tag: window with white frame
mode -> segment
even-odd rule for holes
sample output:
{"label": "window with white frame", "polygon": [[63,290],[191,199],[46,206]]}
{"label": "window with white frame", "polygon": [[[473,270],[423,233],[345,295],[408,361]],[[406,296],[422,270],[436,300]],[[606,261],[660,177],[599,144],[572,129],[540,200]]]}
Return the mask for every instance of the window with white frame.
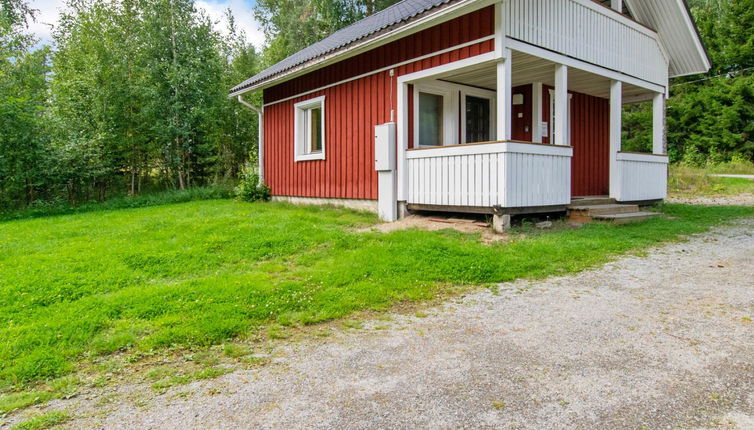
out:
{"label": "window with white frame", "polygon": [[460,90],[461,103],[460,107],[461,111],[461,133],[462,143],[471,143],[486,142],[494,140],[495,132],[496,92],[477,88],[462,86]]}
{"label": "window with white frame", "polygon": [[[556,124],[555,111],[555,97],[554,90],[550,89],[549,91],[550,113],[550,134],[549,141],[552,145],[556,142],[555,137],[556,133],[555,122]],[[566,126],[566,137],[565,141],[567,145],[570,145],[571,135],[571,101],[573,95],[569,93],[568,96],[567,117]]]}
{"label": "window with white frame", "polygon": [[495,95],[494,91],[444,81],[432,80],[415,85],[414,98],[414,137],[417,147],[443,146],[464,143],[483,142],[493,140],[495,129]]}
{"label": "window with white frame", "polygon": [[325,160],[325,97],[321,96],[316,98],[296,103],[294,107],[295,111],[295,161],[320,160]]}
{"label": "window with white frame", "polygon": [[454,118],[456,94],[451,87],[434,83],[430,85],[416,85],[414,95],[414,118],[415,124],[414,131],[416,146],[421,147],[441,146],[455,144],[455,122]]}

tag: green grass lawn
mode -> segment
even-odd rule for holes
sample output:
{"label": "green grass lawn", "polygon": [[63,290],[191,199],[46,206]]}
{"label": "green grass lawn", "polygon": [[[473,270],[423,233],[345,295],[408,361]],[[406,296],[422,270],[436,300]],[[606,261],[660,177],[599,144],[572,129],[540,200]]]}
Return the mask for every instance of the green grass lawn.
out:
{"label": "green grass lawn", "polygon": [[754,180],[743,178],[717,177],[712,174],[741,174],[754,175],[754,165],[741,163],[735,164],[730,163],[702,168],[677,165],[670,166],[669,184],[669,193],[674,196],[684,197],[726,195],[734,195],[746,193],[754,193]]}
{"label": "green grass lawn", "polygon": [[482,285],[524,277],[535,278],[578,271],[610,260],[613,256],[699,231],[734,217],[754,216],[754,208],[666,206],[662,209],[674,219],[657,219],[634,225],[590,225],[582,229],[535,233],[493,246],[482,244],[477,236],[453,232],[399,231],[387,234],[357,232],[377,220],[371,215],[343,210],[298,207],[267,203],[249,204],[223,200],[210,200],[153,207],[107,211],[0,222],[0,389],[7,397],[50,381],[75,371],[79,364],[118,352],[161,351],[172,348],[202,348],[275,325],[304,325],[339,318],[360,310],[383,310],[398,302],[426,300],[451,291],[455,285]]}

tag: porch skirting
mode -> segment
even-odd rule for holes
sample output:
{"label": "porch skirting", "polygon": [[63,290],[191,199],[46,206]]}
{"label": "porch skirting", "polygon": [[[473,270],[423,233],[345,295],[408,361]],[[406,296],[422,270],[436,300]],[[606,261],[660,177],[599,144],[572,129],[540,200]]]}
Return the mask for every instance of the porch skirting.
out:
{"label": "porch skirting", "polygon": [[280,196],[273,196],[271,201],[278,202],[285,202],[298,205],[330,205],[352,209],[378,213],[378,200],[354,199],[324,198],[310,197]]}

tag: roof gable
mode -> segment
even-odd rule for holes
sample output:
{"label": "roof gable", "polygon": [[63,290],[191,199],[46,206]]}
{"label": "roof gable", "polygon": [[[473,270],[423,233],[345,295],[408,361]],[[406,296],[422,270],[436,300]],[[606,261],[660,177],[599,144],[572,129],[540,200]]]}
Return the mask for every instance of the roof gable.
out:
{"label": "roof gable", "polygon": [[316,43],[288,57],[231,89],[231,93],[237,92],[255,85],[295,67],[327,54],[341,49],[357,41],[368,37],[398,24],[404,23],[431,10],[446,4],[460,1],[458,0],[404,0],[359,21],[336,32]]}
{"label": "roof gable", "polygon": [[[296,70],[314,66],[322,57],[339,55],[349,47],[360,41],[367,41],[381,34],[394,32],[404,27],[412,21],[433,11],[455,3],[482,3],[486,0],[404,0],[361,20],[290,56],[241,83],[230,90],[231,95],[238,94],[265,86]],[[657,31],[661,43],[669,55],[669,76],[673,77],[706,72],[710,69],[710,62],[685,0],[624,0],[623,14]],[[609,8],[609,0],[596,0]]]}

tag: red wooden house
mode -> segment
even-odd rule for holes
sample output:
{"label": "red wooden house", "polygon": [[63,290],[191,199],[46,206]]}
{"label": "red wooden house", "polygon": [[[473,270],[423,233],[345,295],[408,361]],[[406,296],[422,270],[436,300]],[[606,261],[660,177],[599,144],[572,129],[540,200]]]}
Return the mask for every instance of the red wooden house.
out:
{"label": "red wooden house", "polygon": [[[276,199],[307,203],[332,203],[378,210],[383,219],[392,220],[411,209],[508,214],[563,210],[577,196],[607,196],[619,202],[657,201],[666,197],[668,160],[664,140],[664,119],[669,77],[707,72],[710,64],[684,0],[406,0],[335,33],[236,86],[229,92],[243,102],[243,93],[263,90],[264,105],[255,109],[260,113],[260,172]],[[621,113],[624,103],[653,102],[653,153],[621,152]]]}

